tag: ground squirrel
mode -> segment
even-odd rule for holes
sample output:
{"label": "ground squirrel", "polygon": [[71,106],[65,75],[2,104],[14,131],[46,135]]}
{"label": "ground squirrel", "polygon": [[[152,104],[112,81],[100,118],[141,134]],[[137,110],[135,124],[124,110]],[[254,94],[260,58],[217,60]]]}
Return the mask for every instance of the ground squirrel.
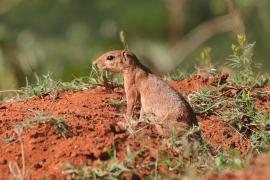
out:
{"label": "ground squirrel", "polygon": [[176,128],[181,127],[181,129],[186,129],[194,124],[197,125],[197,122],[195,116],[191,107],[184,97],[175,90],[169,86],[169,85],[156,75],[152,74],[150,70],[142,65],[134,54],[127,50],[114,50],[106,53],[101,56],[94,62],[100,70],[104,70],[112,72],[123,73],[124,77],[124,87],[126,95],[127,103],[127,109],[126,113],[127,117],[133,118],[134,113],[134,109],[137,102],[140,102],[141,106],[140,119],[144,117],[145,115],[150,114],[154,115],[156,120],[155,124],[157,130],[160,134],[164,134],[174,127]]}

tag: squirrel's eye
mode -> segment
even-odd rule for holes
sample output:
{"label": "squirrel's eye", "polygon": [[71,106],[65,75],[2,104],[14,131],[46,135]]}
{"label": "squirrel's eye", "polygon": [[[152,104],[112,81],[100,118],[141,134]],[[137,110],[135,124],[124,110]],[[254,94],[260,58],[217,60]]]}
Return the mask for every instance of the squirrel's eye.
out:
{"label": "squirrel's eye", "polygon": [[107,55],[107,60],[111,60],[114,59],[114,56],[109,55],[108,57]]}

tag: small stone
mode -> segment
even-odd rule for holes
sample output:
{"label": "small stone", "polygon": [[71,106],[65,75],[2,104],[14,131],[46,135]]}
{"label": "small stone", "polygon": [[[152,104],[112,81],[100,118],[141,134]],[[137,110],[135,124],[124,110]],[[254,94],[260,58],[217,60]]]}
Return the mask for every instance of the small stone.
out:
{"label": "small stone", "polygon": [[77,153],[76,152],[72,152],[70,156],[71,157],[76,157],[77,155]]}
{"label": "small stone", "polygon": [[43,167],[41,163],[38,163],[34,165],[34,168],[39,169]]}

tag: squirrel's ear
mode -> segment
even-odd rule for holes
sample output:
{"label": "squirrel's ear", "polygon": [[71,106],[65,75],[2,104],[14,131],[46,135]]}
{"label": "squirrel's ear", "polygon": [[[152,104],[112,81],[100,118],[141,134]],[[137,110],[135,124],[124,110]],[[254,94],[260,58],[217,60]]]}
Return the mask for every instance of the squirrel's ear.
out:
{"label": "squirrel's ear", "polygon": [[123,62],[126,67],[130,65],[132,62],[133,56],[135,56],[131,53],[127,51],[124,51],[123,54]]}
{"label": "squirrel's ear", "polygon": [[123,56],[124,60],[127,60],[131,57],[129,52],[127,51],[123,51]]}

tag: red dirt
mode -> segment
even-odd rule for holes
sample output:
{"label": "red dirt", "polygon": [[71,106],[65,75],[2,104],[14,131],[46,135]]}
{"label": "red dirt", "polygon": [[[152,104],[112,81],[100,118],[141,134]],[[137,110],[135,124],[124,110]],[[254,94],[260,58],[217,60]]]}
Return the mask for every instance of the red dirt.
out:
{"label": "red dirt", "polygon": [[189,91],[189,92],[193,91],[197,91],[198,89],[206,87],[210,85],[221,84],[222,84],[225,82],[229,75],[227,74],[223,74],[225,75],[218,76],[204,77],[200,75],[197,75],[189,79],[184,80],[180,82],[174,82],[170,83],[171,86],[176,89],[180,91]]}
{"label": "red dirt", "polygon": [[[21,168],[21,158],[20,143],[17,139],[14,129],[15,125],[33,118],[35,115],[34,111],[51,113],[56,116],[65,117],[66,122],[70,127],[73,136],[65,138],[58,135],[54,126],[50,123],[42,124],[26,129],[22,135],[24,143],[26,166],[26,170],[32,174],[33,179],[42,179],[46,177],[50,179],[64,179],[63,168],[66,163],[70,163],[80,167],[84,165],[99,166],[108,159],[108,153],[115,143],[118,159],[124,159],[127,147],[128,146],[134,151],[144,148],[144,154],[136,161],[142,161],[147,164],[155,161],[157,156],[157,152],[161,145],[161,141],[153,129],[147,128],[134,136],[130,135],[126,132],[122,132],[117,129],[116,123],[120,121],[124,121],[123,114],[118,108],[107,103],[108,100],[120,100],[124,99],[123,89],[117,88],[113,91],[107,91],[100,89],[92,89],[76,92],[66,92],[62,91],[39,97],[35,97],[24,101],[6,102],[0,102],[0,178],[6,179],[7,177],[11,177],[8,167],[9,162],[17,162]],[[218,121],[218,116],[197,116],[206,142],[215,149],[223,148],[225,150],[232,148],[239,150],[244,156],[250,148],[250,143],[236,131],[224,123]],[[225,80],[222,78],[204,78],[197,75],[195,78],[178,82],[171,83],[172,86],[178,90],[185,91],[196,91],[198,88],[208,86]],[[150,170],[146,168],[136,169],[142,176],[149,175]],[[11,137],[15,140],[8,143],[2,141]]]}

